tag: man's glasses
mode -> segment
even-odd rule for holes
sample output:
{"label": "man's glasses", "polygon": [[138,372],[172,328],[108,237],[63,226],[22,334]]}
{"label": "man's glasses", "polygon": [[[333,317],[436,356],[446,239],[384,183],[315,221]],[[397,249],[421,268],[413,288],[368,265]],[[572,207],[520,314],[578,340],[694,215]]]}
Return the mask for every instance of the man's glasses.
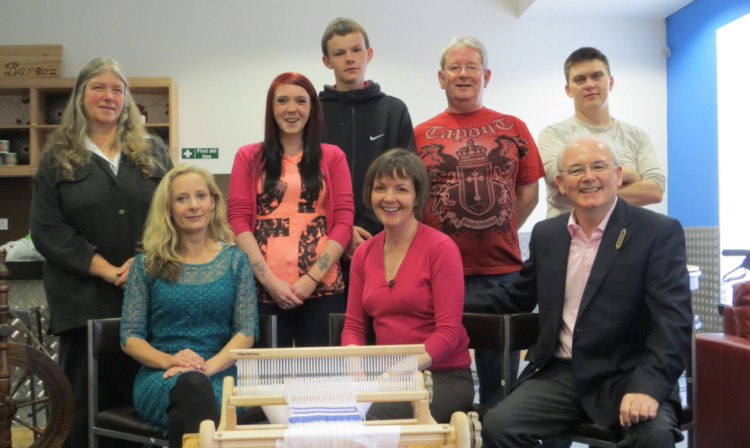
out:
{"label": "man's glasses", "polygon": [[597,174],[601,174],[606,172],[610,166],[616,165],[614,163],[602,162],[596,162],[588,166],[580,165],[574,165],[566,169],[560,171],[572,177],[580,177],[584,175],[588,168],[592,173]]}
{"label": "man's glasses", "polygon": [[468,75],[473,75],[478,73],[482,71],[483,67],[477,64],[468,64],[463,66],[457,64],[453,64],[448,66],[443,70],[455,76],[459,76],[464,69]]}

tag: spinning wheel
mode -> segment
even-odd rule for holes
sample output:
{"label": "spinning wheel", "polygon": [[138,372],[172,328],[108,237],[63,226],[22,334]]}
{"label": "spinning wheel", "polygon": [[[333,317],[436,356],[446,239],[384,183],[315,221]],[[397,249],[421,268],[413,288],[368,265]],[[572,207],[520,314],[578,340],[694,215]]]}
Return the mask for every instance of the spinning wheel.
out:
{"label": "spinning wheel", "polygon": [[[73,417],[73,398],[70,385],[61,368],[45,354],[34,348],[23,344],[7,343],[7,363],[10,376],[10,394],[0,396],[0,409],[6,409],[5,426],[0,431],[10,433],[8,426],[13,422],[32,431],[35,439],[32,447],[49,448],[60,447],[67,436]],[[12,398],[30,377],[42,385],[40,390],[36,388],[37,396],[26,399]],[[46,408],[46,425],[34,425],[30,418],[33,406]],[[8,444],[0,446],[12,446]]]}
{"label": "spinning wheel", "polygon": [[[60,366],[41,351],[26,345],[6,341],[13,329],[7,322],[10,314],[8,303],[8,287],[4,280],[9,276],[3,262],[5,257],[4,251],[0,251],[0,448],[19,446],[12,444],[11,427],[15,422],[17,427],[25,427],[34,434],[32,447],[47,448],[55,448],[61,446],[67,435],[73,419],[73,397],[71,387]],[[22,389],[30,380],[33,385],[33,394],[26,396]]]}

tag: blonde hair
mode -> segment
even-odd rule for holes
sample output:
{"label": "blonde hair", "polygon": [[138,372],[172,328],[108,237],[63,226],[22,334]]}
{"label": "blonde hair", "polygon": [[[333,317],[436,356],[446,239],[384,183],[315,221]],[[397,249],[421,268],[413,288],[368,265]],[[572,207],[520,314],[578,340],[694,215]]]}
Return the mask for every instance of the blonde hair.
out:
{"label": "blonde hair", "polygon": [[212,174],[205,169],[183,163],[168,171],[155,190],[146,222],[143,239],[143,247],[146,252],[144,263],[145,270],[151,278],[163,278],[168,281],[173,282],[179,280],[184,259],[181,253],[182,247],[180,234],[173,222],[172,217],[171,197],[173,181],[183,174],[196,173],[204,179],[215,204],[208,227],[208,236],[211,240],[219,241],[231,246],[234,240],[234,235],[230,228],[227,220],[226,207],[221,191],[218,187]]}
{"label": "blonde hair", "polygon": [[118,120],[115,141],[115,145],[139,167],[145,177],[162,168],[149,149],[150,145],[148,139],[158,139],[157,136],[149,134],[140,120],[140,113],[132,97],[127,79],[116,61],[105,58],[96,58],[88,63],[80,72],[70,99],[62,115],[61,124],[53,134],[45,148],[45,153],[52,157],[55,165],[60,166],[66,178],[72,179],[76,170],[90,161],[91,153],[86,147],[85,141],[88,134],[88,120],[83,103],[87,83],[93,78],[104,73],[113,73],[123,82],[125,91],[122,111]]}

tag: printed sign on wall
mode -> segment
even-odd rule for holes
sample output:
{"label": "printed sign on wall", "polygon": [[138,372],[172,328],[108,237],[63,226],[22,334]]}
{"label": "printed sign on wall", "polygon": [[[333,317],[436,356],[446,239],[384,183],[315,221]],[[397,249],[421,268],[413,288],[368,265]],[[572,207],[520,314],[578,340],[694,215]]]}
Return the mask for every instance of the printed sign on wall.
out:
{"label": "printed sign on wall", "polygon": [[182,148],[181,153],[182,159],[218,159],[219,148]]}

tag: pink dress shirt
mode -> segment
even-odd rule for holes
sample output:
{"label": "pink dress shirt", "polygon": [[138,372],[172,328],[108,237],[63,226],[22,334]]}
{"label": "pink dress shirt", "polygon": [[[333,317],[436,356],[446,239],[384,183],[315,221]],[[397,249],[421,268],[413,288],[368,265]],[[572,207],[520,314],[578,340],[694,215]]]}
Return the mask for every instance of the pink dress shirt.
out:
{"label": "pink dress shirt", "polygon": [[568,229],[571,235],[571,240],[569,252],[565,288],[563,315],[563,324],[560,331],[560,341],[555,356],[562,359],[571,359],[572,355],[573,333],[583,293],[589,277],[603,234],[617,201],[615,200],[611,208],[601,222],[593,230],[589,239],[578,223],[574,211],[570,215],[568,223]]}

